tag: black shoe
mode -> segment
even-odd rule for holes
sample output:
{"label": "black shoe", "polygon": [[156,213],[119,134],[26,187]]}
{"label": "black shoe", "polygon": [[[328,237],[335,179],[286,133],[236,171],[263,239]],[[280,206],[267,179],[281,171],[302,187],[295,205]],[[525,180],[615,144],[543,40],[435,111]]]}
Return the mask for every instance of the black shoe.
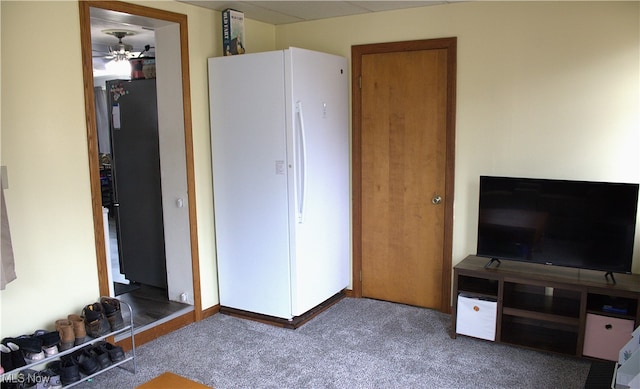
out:
{"label": "black shoe", "polygon": [[102,305],[98,302],[93,304],[87,305],[83,310],[83,314],[85,322],[86,334],[94,338],[97,338],[104,335],[108,334],[110,331],[110,325],[104,313]]}
{"label": "black shoe", "polygon": [[60,378],[63,385],[71,384],[80,380],[81,379],[79,367],[72,358],[68,354],[61,359],[60,364]]}
{"label": "black shoe", "polygon": [[3,347],[2,348],[2,366],[4,367],[5,371],[9,371],[5,365],[5,363],[13,370],[27,365],[22,352],[17,344],[13,342],[13,338],[5,338],[2,342]]}
{"label": "black shoe", "polygon": [[123,318],[121,313],[121,309],[119,300],[111,298],[102,297],[100,301],[104,309],[104,312],[108,321],[110,325],[111,331],[116,331],[124,328],[124,323]]}
{"label": "black shoe", "polygon": [[82,373],[86,375],[90,375],[100,370],[100,366],[98,362],[91,354],[86,347],[71,354],[73,362],[75,362],[79,367]]}
{"label": "black shoe", "polygon": [[111,360],[108,353],[105,348],[99,345],[92,347],[89,351],[94,358],[98,362],[100,369],[104,369],[111,365]]}
{"label": "black shoe", "polygon": [[96,347],[100,347],[102,348],[108,353],[109,357],[113,363],[115,363],[121,361],[125,359],[125,354],[123,350],[120,346],[116,346],[111,344],[107,342],[100,342],[100,344]]}
{"label": "black shoe", "polygon": [[42,351],[42,346],[43,344],[41,339],[28,335],[22,335],[15,338],[5,338],[2,343],[7,344],[9,342],[16,344],[21,349],[23,353],[38,353]]}
{"label": "black shoe", "polygon": [[3,368],[5,372],[8,372],[14,370],[13,360],[12,355],[12,351],[9,347],[4,344],[0,344],[0,352],[1,356],[0,360],[0,364]]}
{"label": "black shoe", "polygon": [[[61,375],[62,371],[62,361],[60,360],[55,360],[50,362],[46,365],[45,370],[51,371],[57,375]],[[62,357],[65,358],[69,358],[66,356]]]}
{"label": "black shoe", "polygon": [[32,336],[38,339],[42,342],[42,347],[48,348],[59,344],[60,340],[60,336],[58,331],[37,330]]}

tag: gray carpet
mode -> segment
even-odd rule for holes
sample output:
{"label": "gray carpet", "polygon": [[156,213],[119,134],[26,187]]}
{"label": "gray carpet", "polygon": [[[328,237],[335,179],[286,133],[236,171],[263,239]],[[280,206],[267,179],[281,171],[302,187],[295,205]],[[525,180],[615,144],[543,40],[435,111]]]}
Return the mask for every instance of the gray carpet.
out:
{"label": "gray carpet", "polygon": [[576,358],[559,356],[461,336],[454,339],[449,338],[450,316],[436,311],[367,299],[345,298],[298,329],[290,330],[219,314],[176,331],[137,348],[137,375],[119,367],[78,386],[82,388],[132,388],[168,371],[219,389],[230,388],[537,388],[583,388],[591,363]]}

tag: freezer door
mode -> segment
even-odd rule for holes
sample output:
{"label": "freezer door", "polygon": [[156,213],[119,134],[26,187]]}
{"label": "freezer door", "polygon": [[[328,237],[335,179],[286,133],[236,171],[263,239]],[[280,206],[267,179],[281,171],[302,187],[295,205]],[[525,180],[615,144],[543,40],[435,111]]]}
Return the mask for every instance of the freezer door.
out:
{"label": "freezer door", "polygon": [[209,59],[211,128],[215,223],[220,301],[223,306],[287,319],[291,318],[287,181],[284,91],[284,53],[281,51],[214,58]]}
{"label": "freezer door", "polygon": [[343,57],[295,48],[286,49],[287,87],[291,92],[288,96],[288,126],[289,164],[293,167],[289,179],[292,200],[290,211],[291,234],[292,314],[299,316],[332,296],[348,286],[350,278],[349,187],[348,95],[347,62]]}

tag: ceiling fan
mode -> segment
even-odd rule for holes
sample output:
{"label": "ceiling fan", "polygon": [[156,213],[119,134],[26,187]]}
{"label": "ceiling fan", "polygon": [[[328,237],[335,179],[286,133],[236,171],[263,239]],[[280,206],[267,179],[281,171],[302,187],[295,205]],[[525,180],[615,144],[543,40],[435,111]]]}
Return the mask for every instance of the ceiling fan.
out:
{"label": "ceiling fan", "polygon": [[107,74],[127,74],[131,72],[131,68],[129,65],[130,60],[141,58],[153,48],[151,45],[145,45],[144,49],[135,51],[134,46],[128,43],[123,42],[124,39],[137,34],[138,32],[124,29],[109,29],[100,31],[103,33],[114,37],[118,40],[117,44],[101,43],[96,42],[92,43],[93,49],[93,62],[94,76],[103,72]]}
{"label": "ceiling fan", "polygon": [[106,50],[102,52],[104,54],[97,56],[108,60],[125,61],[134,58],[143,56],[146,53],[153,47],[149,45],[145,45],[143,51],[134,51],[134,47],[130,44],[124,43],[123,38],[134,35],[137,33],[134,31],[118,29],[112,30],[102,30],[103,33],[114,36],[118,39],[118,44],[106,46]]}
{"label": "ceiling fan", "polygon": [[135,35],[135,32],[127,30],[104,30],[103,32],[106,34],[115,36],[118,40],[118,44],[109,47],[109,53],[107,57],[116,61],[124,61],[133,57],[138,53],[133,53],[133,45],[123,43],[123,38],[127,36]]}

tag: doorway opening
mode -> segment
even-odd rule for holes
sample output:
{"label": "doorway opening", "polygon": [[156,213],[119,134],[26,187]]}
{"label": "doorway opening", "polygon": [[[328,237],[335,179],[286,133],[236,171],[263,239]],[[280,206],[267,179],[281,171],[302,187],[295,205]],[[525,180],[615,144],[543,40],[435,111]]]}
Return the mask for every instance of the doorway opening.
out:
{"label": "doorway opening", "polygon": [[[79,2],[80,11],[88,143],[100,294],[115,296],[131,304],[134,310],[135,333],[141,333],[153,327],[177,328],[169,322],[186,323],[201,319],[194,190],[189,88],[186,16],[131,4],[107,1]],[[158,186],[148,192],[158,199],[155,210],[159,220],[153,222],[147,217],[132,231],[136,216],[130,214],[148,206],[148,198],[141,198],[138,203],[124,207],[124,193],[136,193],[135,180],[124,180],[129,171],[139,167],[127,157],[138,153],[140,144],[122,142],[120,134],[133,134],[124,130],[126,117],[125,98],[116,102],[118,98],[129,94],[129,89],[143,84],[150,85],[157,96],[147,98],[148,111],[141,118],[142,127],[156,121],[156,164]],[[105,73],[107,65],[136,65],[140,58],[147,58],[147,73],[136,73],[137,68],[118,73]],[[147,245],[155,251],[150,258],[157,262],[152,265],[138,248],[140,242],[150,242],[147,232],[152,229],[160,230],[160,240]],[[163,332],[163,328],[154,328],[155,335]],[[153,272],[158,274],[155,280],[147,276]],[[106,123],[100,123],[101,117],[106,117]],[[145,89],[142,99],[150,93]]]}

